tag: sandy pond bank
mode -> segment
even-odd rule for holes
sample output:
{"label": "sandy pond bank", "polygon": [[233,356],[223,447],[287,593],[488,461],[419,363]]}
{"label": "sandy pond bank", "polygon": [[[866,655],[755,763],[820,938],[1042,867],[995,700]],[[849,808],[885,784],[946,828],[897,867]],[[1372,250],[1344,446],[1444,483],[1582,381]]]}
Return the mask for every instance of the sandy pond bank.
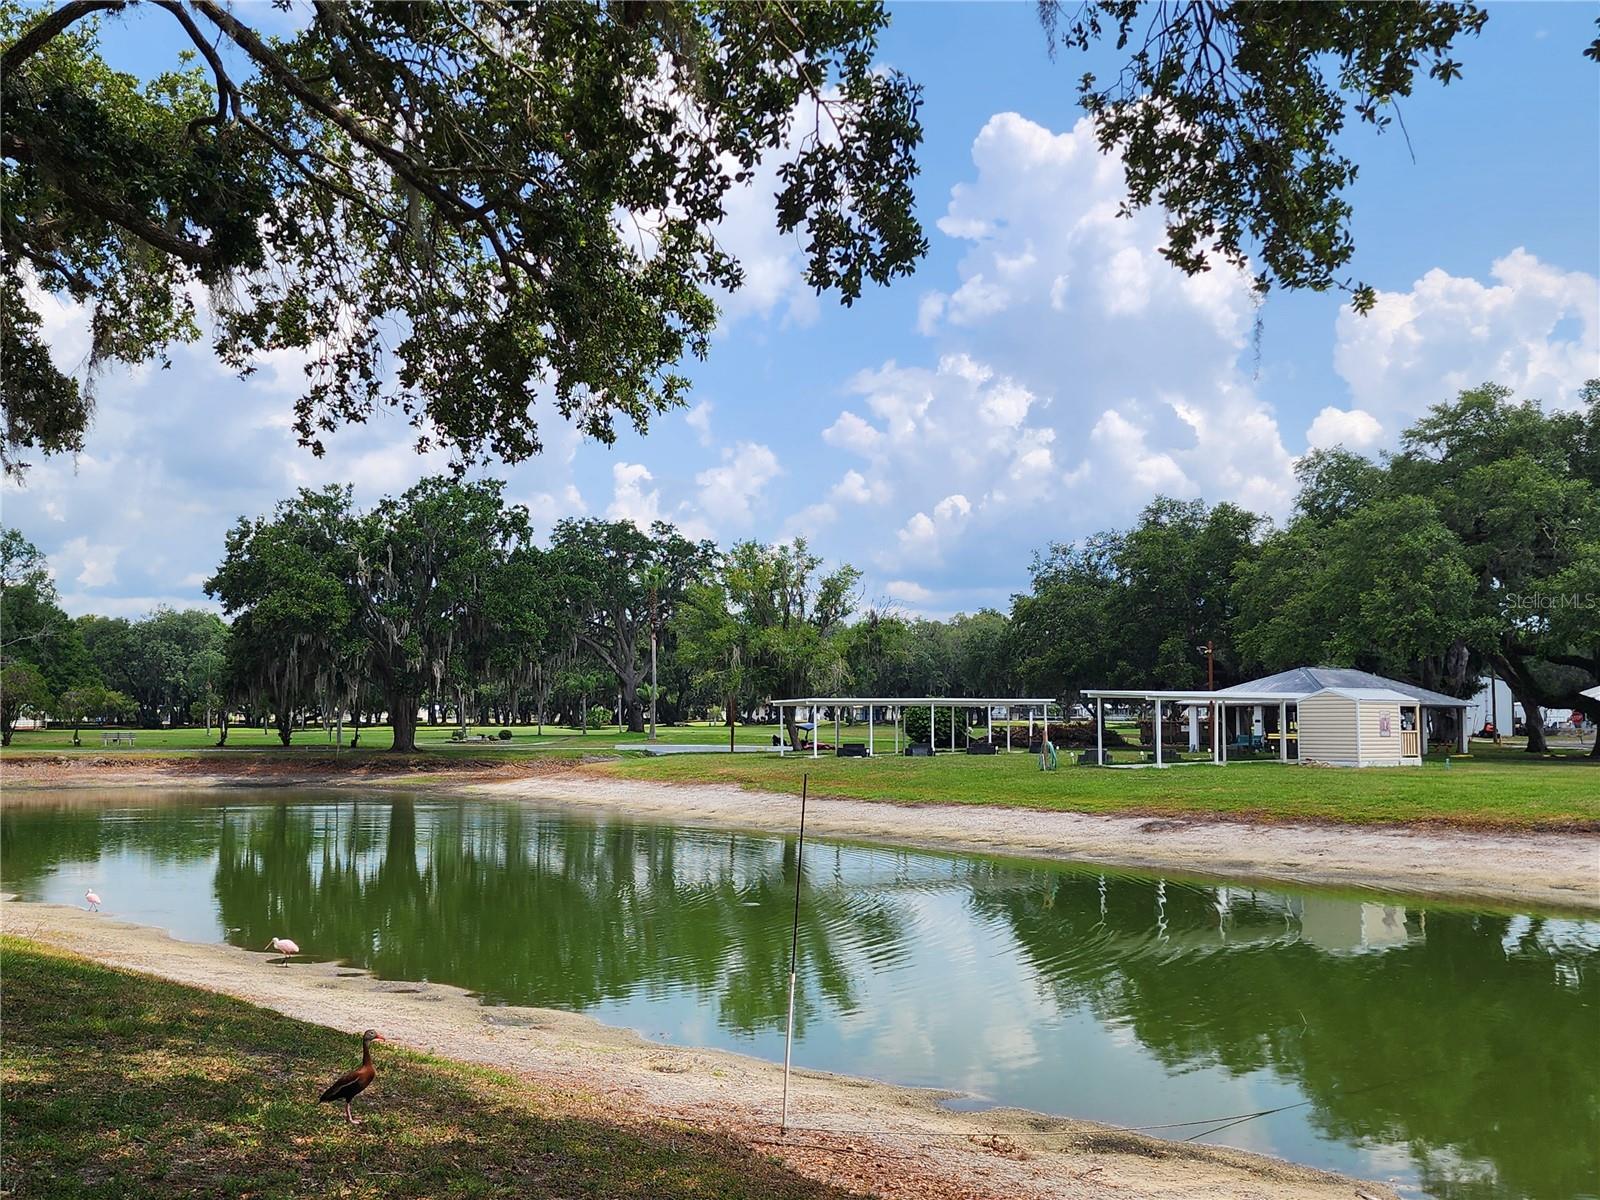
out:
{"label": "sandy pond bank", "polygon": [[[1420,896],[1552,908],[1576,912],[1600,911],[1600,835],[1585,833],[1491,833],[1429,828],[1389,828],[1099,815],[979,806],[907,805],[818,797],[807,808],[808,833],[898,844],[1072,860],[1106,865],[1285,883],[1395,891]],[[484,796],[515,797],[602,808],[635,816],[757,830],[792,831],[798,816],[798,798],[725,786],[666,784],[614,779],[587,771],[536,778],[488,780],[461,784],[459,789]]]}
{"label": "sandy pond bank", "polygon": [[[1164,1142],[1099,1126],[1006,1110],[961,1115],[938,1107],[939,1094],[812,1072],[797,1071],[791,1090],[792,1129],[786,1143],[777,1136],[781,1073],[776,1065],[724,1052],[663,1046],[572,1013],[520,1007],[485,1007],[460,989],[436,984],[386,981],[334,964],[268,965],[269,956],[226,946],[178,942],[159,930],[64,906],[23,904],[8,900],[0,909],[5,931],[75,951],[100,962],[239,997],[294,1017],[350,1030],[379,1027],[392,1042],[461,1060],[495,1065],[603,1104],[621,1119],[672,1119],[729,1133],[819,1179],[888,1196],[989,1199],[1115,1196],[1308,1200],[1393,1197],[1389,1189],[1222,1148]],[[382,1105],[381,1081],[372,1103]]]}

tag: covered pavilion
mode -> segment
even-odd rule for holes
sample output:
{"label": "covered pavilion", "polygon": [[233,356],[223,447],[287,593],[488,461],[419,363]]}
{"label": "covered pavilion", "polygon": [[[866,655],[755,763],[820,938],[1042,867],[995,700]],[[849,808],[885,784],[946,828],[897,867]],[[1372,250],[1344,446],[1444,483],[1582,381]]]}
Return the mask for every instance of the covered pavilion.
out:
{"label": "covered pavilion", "polygon": [[[1162,724],[1163,708],[1168,705],[1187,709],[1191,720],[1191,736],[1197,727],[1194,723],[1202,710],[1210,710],[1211,762],[1219,766],[1226,762],[1228,746],[1223,732],[1228,706],[1271,706],[1278,710],[1280,734],[1288,728],[1288,708],[1297,703],[1298,697],[1290,698],[1280,693],[1263,692],[1255,693],[1231,691],[1228,695],[1211,690],[1105,689],[1085,689],[1082,694],[1094,701],[1094,710],[1096,763],[1104,763],[1104,708],[1107,700],[1149,703],[1154,705],[1154,765],[1165,766]],[[1279,761],[1289,762],[1289,737],[1278,736]]]}
{"label": "covered pavilion", "polygon": [[[985,712],[989,741],[994,742],[993,715],[995,708],[1005,707],[1005,749],[1011,750],[1011,713],[1020,708],[1027,710],[1031,743],[1035,718],[1042,722],[1044,739],[1048,740],[1051,706],[1058,704],[1053,699],[1034,697],[909,697],[821,696],[771,700],[781,730],[784,726],[785,709],[809,710],[812,725],[819,725],[821,709],[832,709],[835,752],[840,743],[840,709],[865,708],[867,713],[867,754],[875,755],[876,709],[889,708],[892,713],[895,753],[901,750],[901,720],[907,709],[928,708],[930,717],[929,744],[936,742],[936,721],[933,715],[941,708],[950,708],[953,714],[964,709],[982,708]],[[956,722],[952,719],[950,750],[956,749]],[[811,738],[811,757],[818,757],[818,737]],[[779,754],[786,753],[787,745],[780,733]]]}

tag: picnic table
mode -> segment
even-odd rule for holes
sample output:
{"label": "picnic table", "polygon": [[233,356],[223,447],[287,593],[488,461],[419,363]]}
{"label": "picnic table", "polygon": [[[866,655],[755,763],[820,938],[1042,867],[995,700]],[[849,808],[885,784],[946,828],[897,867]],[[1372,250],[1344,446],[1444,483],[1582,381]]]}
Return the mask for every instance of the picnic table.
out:
{"label": "picnic table", "polygon": [[136,744],[136,736],[133,731],[103,730],[101,734],[102,746],[126,744],[132,746]]}

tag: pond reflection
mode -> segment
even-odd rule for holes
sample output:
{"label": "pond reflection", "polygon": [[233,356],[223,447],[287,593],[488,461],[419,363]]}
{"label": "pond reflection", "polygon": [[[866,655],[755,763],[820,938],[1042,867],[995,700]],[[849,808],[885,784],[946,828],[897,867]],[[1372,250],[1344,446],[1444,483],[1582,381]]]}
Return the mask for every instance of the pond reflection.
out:
{"label": "pond reflection", "polygon": [[[1600,1193],[1600,1008],[1596,1008],[1600,924],[1552,917],[1418,908],[1397,900],[1190,883],[1024,862],[807,842],[796,1060],[805,1065],[963,1091],[997,1102],[1136,1126],[1195,1121],[1272,1108],[1284,1111],[1212,1133],[1209,1138],[1446,1197],[1575,1197]],[[105,897],[107,913],[170,927],[179,936],[259,948],[274,934],[294,937],[309,958],[344,960],[391,979],[429,979],[470,988],[488,1001],[580,1010],[658,1038],[780,1057],[795,863],[793,839],[594,818],[526,805],[305,794],[209,795],[97,808],[73,803],[0,812],[0,881],[26,898],[76,904],[90,884]]]}

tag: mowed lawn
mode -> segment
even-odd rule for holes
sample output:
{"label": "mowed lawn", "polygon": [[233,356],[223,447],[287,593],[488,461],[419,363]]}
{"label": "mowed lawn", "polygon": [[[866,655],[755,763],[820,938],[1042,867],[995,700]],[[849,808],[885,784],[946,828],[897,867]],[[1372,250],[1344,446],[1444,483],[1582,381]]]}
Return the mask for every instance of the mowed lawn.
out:
{"label": "mowed lawn", "polygon": [[[550,724],[543,728],[513,725],[511,739],[498,739],[500,725],[469,725],[472,741],[452,742],[455,725],[421,726],[417,729],[418,750],[483,753],[514,753],[549,750],[573,750],[599,753],[612,751],[619,744],[644,744],[649,736],[611,726],[584,732]],[[194,728],[122,730],[135,736],[133,744],[103,745],[99,727],[86,727],[79,731],[80,747],[72,746],[73,731],[69,726],[40,730],[18,729],[6,754],[23,754],[33,752],[114,754],[152,751],[195,752],[215,750],[219,731]],[[225,750],[327,751],[337,747],[320,726],[295,729],[289,747],[283,747],[274,728],[264,732],[260,726],[232,725]],[[657,727],[659,742],[726,747],[727,726],[699,724]],[[361,727],[358,751],[386,751],[393,745],[392,729],[386,725]],[[741,745],[769,745],[778,727],[767,725],[736,726],[737,740]],[[343,730],[344,749],[348,750],[354,730],[348,726]]]}
{"label": "mowed lawn", "polygon": [[5,1051],[0,1067],[6,1100],[0,1118],[5,1195],[13,1200],[169,1197],[653,1197],[668,1200],[844,1200],[844,1193],[812,1182],[724,1137],[654,1120],[620,1124],[583,1095],[552,1090],[493,1071],[378,1044],[379,1081],[355,1104],[365,1123],[349,1127],[339,1106],[314,1102],[323,1085],[359,1061],[359,1038],[214,994],[106,968],[14,937],[0,939]]}
{"label": "mowed lawn", "polygon": [[1577,755],[1543,758],[1487,745],[1470,758],[1431,760],[1421,767],[1347,769],[1262,762],[1128,769],[1069,765],[1064,752],[1058,770],[1041,772],[1037,756],[1020,753],[990,757],[944,754],[928,760],[885,755],[871,760],[798,756],[707,755],[630,758],[586,768],[622,778],[735,784],[757,789],[797,794],[807,773],[813,794],[910,804],[941,803],[1008,806],[1096,813],[1210,814],[1267,819],[1351,822],[1439,822],[1478,827],[1543,827],[1600,829],[1600,762]]}

